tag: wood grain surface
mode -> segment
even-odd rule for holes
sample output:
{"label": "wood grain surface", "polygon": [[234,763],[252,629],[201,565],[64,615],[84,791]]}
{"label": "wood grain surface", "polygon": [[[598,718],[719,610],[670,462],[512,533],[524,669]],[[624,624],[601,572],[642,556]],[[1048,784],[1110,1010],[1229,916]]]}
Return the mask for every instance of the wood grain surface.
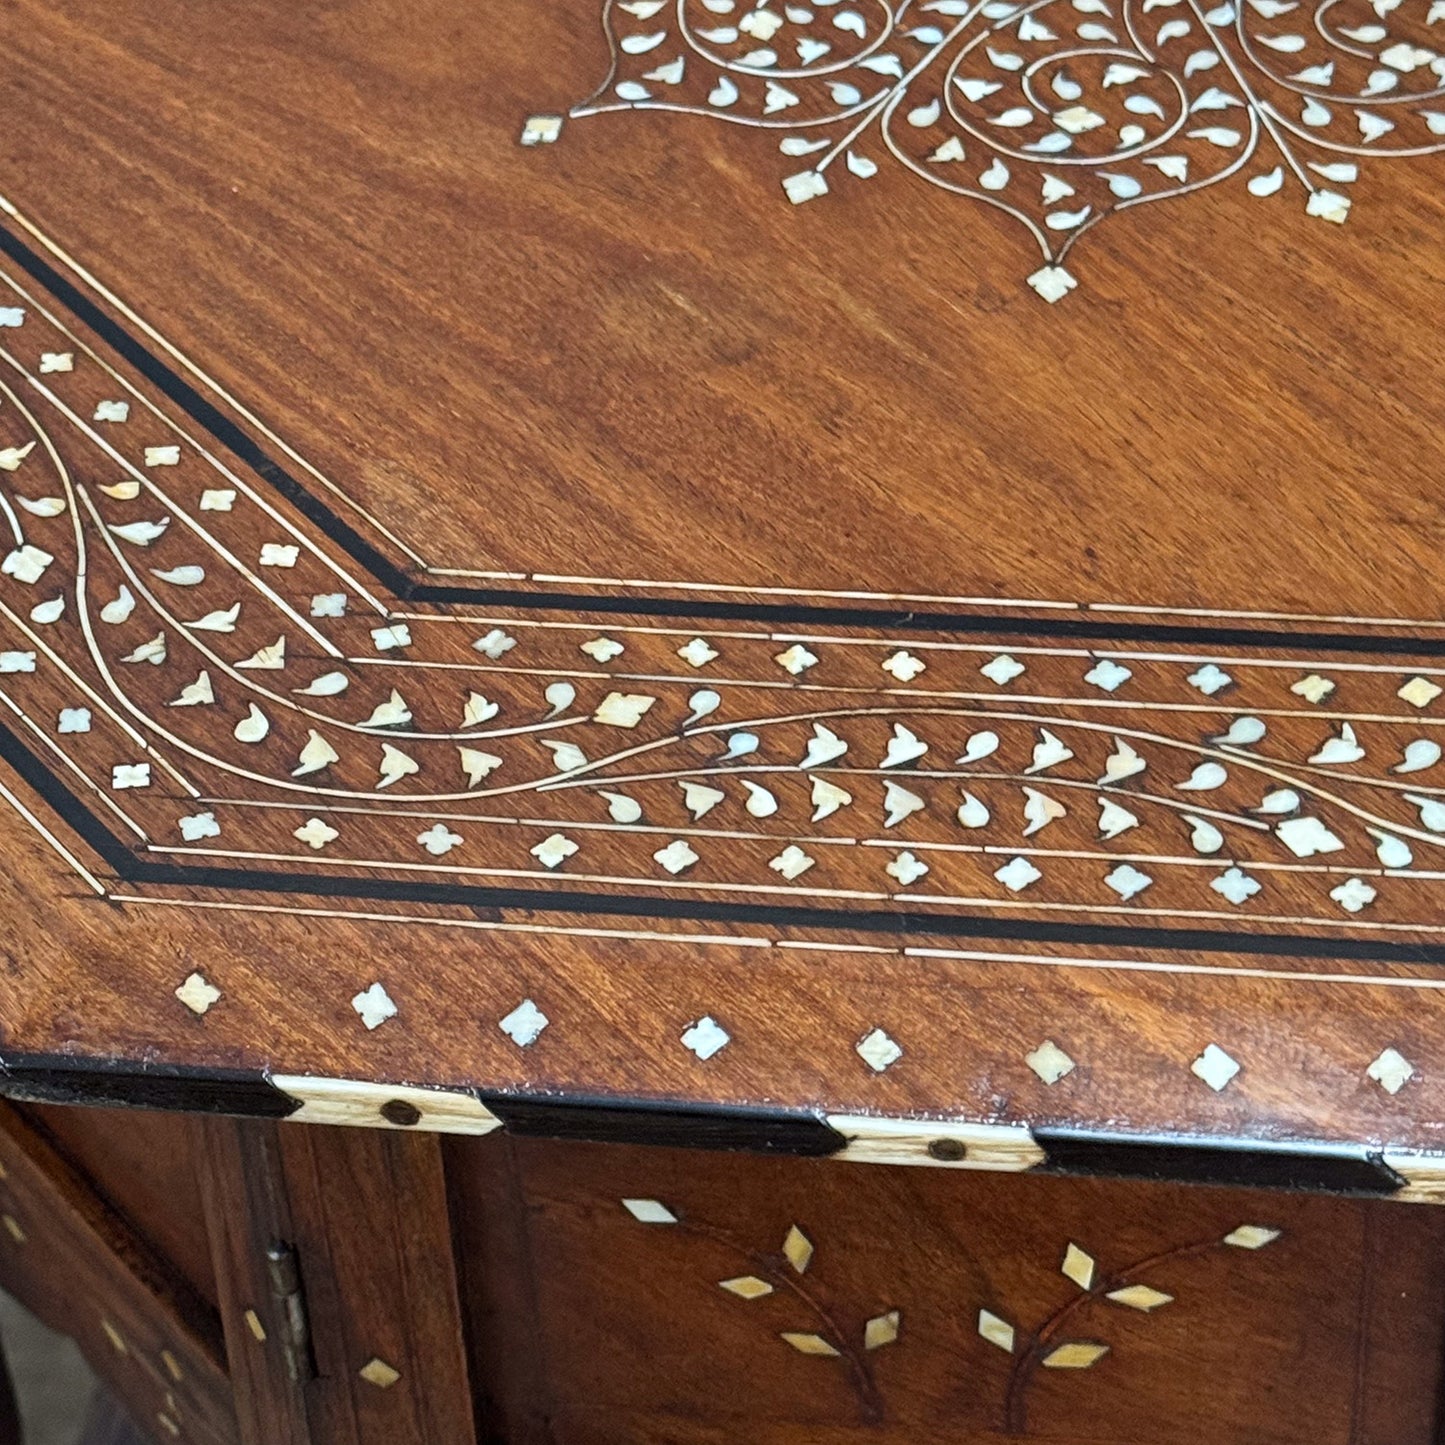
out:
{"label": "wood grain surface", "polygon": [[[62,1074],[113,1059],[136,1101],[160,1079],[274,1074],[830,1115],[921,1115],[1116,1136],[1438,1151],[1445,1108],[1441,899],[1439,473],[1445,19],[1424,3],[1333,9],[1319,27],[1115,3],[946,19],[879,3],[824,26],[839,72],[892,98],[827,165],[827,194],[793,205],[780,182],[808,166],[778,141],[842,138],[816,75],[771,114],[765,77],[731,68],[751,126],[655,106],[683,21],[598,3],[248,5],[8,2],[0,10],[6,72],[0,182],[0,485],[14,542],[0,585],[4,854],[0,1057]],[[1062,108],[1003,125],[1022,55]],[[1009,213],[929,179],[983,175],[1007,153]],[[1340,27],[1361,32],[1329,81],[1288,81]],[[1126,199],[1168,156],[1191,190],[1148,205]],[[704,111],[721,69],[693,47],[680,87]],[[520,145],[527,118],[568,113],[554,141]],[[991,65],[998,87],[977,115],[958,96]],[[952,123],[967,160],[929,160]],[[1051,305],[1039,263],[1078,283]]]}
{"label": "wood grain surface", "polygon": [[475,1372],[497,1440],[602,1445],[615,1441],[720,1442],[990,1442],[1022,1438],[1072,1445],[1179,1445],[1198,1438],[1263,1445],[1426,1445],[1435,1439],[1439,1369],[1438,1211],[1238,1190],[1201,1190],[885,1169],[846,1172],[815,1163],[732,1159],[662,1149],[492,1140],[448,1142],[473,1319]]}

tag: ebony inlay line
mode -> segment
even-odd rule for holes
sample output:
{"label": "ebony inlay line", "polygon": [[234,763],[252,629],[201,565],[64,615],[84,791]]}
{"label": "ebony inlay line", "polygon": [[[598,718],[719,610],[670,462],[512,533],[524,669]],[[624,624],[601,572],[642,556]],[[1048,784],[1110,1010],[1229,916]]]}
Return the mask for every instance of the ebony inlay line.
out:
{"label": "ebony inlay line", "polygon": [[1031,1131],[1048,1158],[1032,1172],[1084,1176],[1157,1180],[1161,1182],[1383,1196],[1397,1192],[1407,1181],[1386,1165],[1380,1153],[1350,1146],[1231,1144],[1205,1140],[1158,1139],[1088,1133],[1040,1126]]}
{"label": "ebony inlay line", "polygon": [[133,1107],[200,1113],[284,1119],[299,1107],[297,1102],[273,1086],[259,1070],[202,1069],[175,1065],[153,1066],[133,1060],[10,1053],[0,1055],[0,1095],[28,1102]]}
{"label": "ebony inlay line", "polygon": [[799,1111],[774,1111],[725,1106],[677,1105],[664,1102],[569,1096],[564,1100],[481,1090],[480,1100],[502,1121],[508,1133],[523,1137],[751,1152],[806,1157],[828,1157],[843,1150],[848,1140],[819,1116]]}

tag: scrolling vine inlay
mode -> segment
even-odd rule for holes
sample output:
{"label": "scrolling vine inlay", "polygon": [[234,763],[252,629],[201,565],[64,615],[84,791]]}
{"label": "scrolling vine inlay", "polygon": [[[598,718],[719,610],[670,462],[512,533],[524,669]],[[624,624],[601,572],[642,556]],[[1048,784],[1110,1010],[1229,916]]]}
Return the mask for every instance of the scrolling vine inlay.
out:
{"label": "scrolling vine inlay", "polygon": [[[781,184],[789,200],[800,205],[875,176],[887,156],[938,187],[998,208],[1027,228],[1043,259],[1028,282],[1046,301],[1057,302],[1078,284],[1066,263],[1078,239],[1115,211],[1193,193],[1238,175],[1255,198],[1302,193],[1305,213],[1326,222],[1345,222],[1362,157],[1423,157],[1445,150],[1445,0],[1219,0],[1069,0],[674,0],[605,0],[603,19],[612,65],[598,92],[569,111],[574,119],[619,110],[665,110],[710,116],[775,132],[789,170]],[[525,125],[521,141],[534,146],[559,139],[564,117],[536,114]]]}
{"label": "scrolling vine inlay", "polygon": [[[112,362],[34,283],[0,269],[0,519],[11,535],[0,573],[0,749],[62,821],[60,832],[16,799],[10,801],[96,893],[136,902],[187,887],[364,899],[386,917],[490,906],[725,924],[729,940],[763,942],[772,930],[1228,950],[1368,962],[1445,957],[1445,931],[1433,920],[1445,845],[1445,671],[1438,625],[1330,619],[1280,634],[998,604],[977,620],[911,614],[829,625],[789,603],[731,604],[727,618],[595,601],[418,584],[386,560],[387,534],[318,473],[313,495],[261,453],[252,468],[225,459],[157,404],[153,383]],[[722,1043],[698,1035],[690,1046],[704,1059]]]}

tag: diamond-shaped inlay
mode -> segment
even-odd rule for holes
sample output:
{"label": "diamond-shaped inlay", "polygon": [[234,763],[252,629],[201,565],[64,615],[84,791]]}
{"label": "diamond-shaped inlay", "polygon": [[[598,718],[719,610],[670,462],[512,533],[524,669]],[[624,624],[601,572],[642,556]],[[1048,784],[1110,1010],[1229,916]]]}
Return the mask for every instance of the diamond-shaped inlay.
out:
{"label": "diamond-shaped inlay", "polygon": [[719,653],[702,638],[696,637],[677,651],[677,655],[695,668],[701,668],[718,657]]}
{"label": "diamond-shaped inlay", "polygon": [[1133,675],[1130,669],[1111,660],[1102,660],[1085,675],[1085,681],[1107,692],[1114,692]]}
{"label": "diamond-shaped inlay", "polygon": [[518,1006],[499,1021],[499,1027],[518,1047],[525,1048],[534,1043],[549,1023],[548,1018],[530,998],[526,998]]}
{"label": "diamond-shaped inlay", "polygon": [[1442,693],[1442,688],[1434,682],[1419,676],[1415,676],[1398,689],[1397,694],[1401,699],[1420,709],[1424,708]]}
{"label": "diamond-shaped inlay", "polygon": [[901,1325],[901,1313],[896,1309],[869,1319],[865,1324],[864,1345],[866,1350],[875,1350],[896,1342],[899,1337]]}
{"label": "diamond-shaped inlay", "polygon": [[1092,1286],[1095,1273],[1096,1261],[1075,1243],[1069,1242],[1061,1268],[1061,1273],[1087,1292]]}
{"label": "diamond-shaped inlay", "polygon": [[351,1003],[367,1030],[372,1031],[397,1014],[397,1007],[381,983],[375,981],[369,988],[353,997]]}
{"label": "diamond-shaped inlay", "polygon": [[880,1073],[886,1070],[902,1056],[903,1050],[882,1028],[875,1028],[855,1045],[855,1050],[870,1068]]}
{"label": "diamond-shaped inlay", "polygon": [[1092,1367],[1109,1352],[1109,1345],[1095,1342],[1068,1342],[1057,1347],[1042,1359],[1044,1368],[1059,1369],[1086,1369]]}
{"label": "diamond-shaped inlay", "polygon": [[624,1208],[637,1220],[642,1223],[671,1225],[678,1222],[678,1218],[666,1205],[655,1199],[625,1198],[621,1202]]}
{"label": "diamond-shaped inlay", "polygon": [[174,992],[176,998],[196,1015],[204,1015],[221,996],[221,991],[206,980],[202,974],[193,971]]}
{"label": "diamond-shaped inlay", "polygon": [[378,1357],[374,1357],[357,1372],[363,1380],[381,1389],[388,1389],[395,1385],[401,1378],[400,1372],[388,1363]]}
{"label": "diamond-shaped inlay", "polygon": [[676,839],[665,847],[654,852],[653,857],[668,873],[675,875],[682,873],[699,861],[699,856],[685,840]]}
{"label": "diamond-shaped inlay", "polygon": [[909,682],[926,670],[926,664],[920,659],[905,650],[900,650],[889,656],[881,665],[884,670],[901,682]]}
{"label": "diamond-shaped inlay", "polygon": [[1043,876],[1040,870],[1024,857],[1018,856],[994,872],[995,878],[1011,891],[1018,892],[1028,887]]}
{"label": "diamond-shaped inlay", "polygon": [[744,1299],[750,1300],[763,1297],[773,1293],[773,1285],[756,1276],[747,1275],[719,1281],[719,1287]]}
{"label": "diamond-shaped inlay", "polygon": [[1318,674],[1311,674],[1291,685],[1290,691],[1304,698],[1309,702],[1317,704],[1321,702],[1335,690],[1335,682]]}
{"label": "diamond-shaped inlay", "polygon": [[293,836],[314,849],[319,850],[338,837],[340,832],[321,819],[312,817],[304,824],[293,831]]}
{"label": "diamond-shaped inlay", "polygon": [[978,1333],[985,1340],[1009,1353],[1013,1353],[1015,1346],[1015,1329],[1011,1324],[986,1309],[981,1309],[978,1318]]}
{"label": "diamond-shaped inlay", "polygon": [[783,1332],[781,1338],[800,1353],[818,1356],[839,1356],[839,1350],[821,1336],[815,1333]]}
{"label": "diamond-shaped inlay", "polygon": [[791,1225],[783,1243],[783,1252],[790,1265],[799,1274],[805,1273],[811,1263],[814,1253],[814,1247],[811,1241],[796,1224]]}
{"label": "diamond-shaped inlay", "polygon": [[1008,654],[1001,654],[980,668],[980,672],[998,686],[1005,686],[1026,670],[1024,665]]}
{"label": "diamond-shaped inlay", "polygon": [[553,114],[539,114],[526,118],[520,138],[520,143],[525,146],[535,146],[555,143],[560,136],[564,125],[564,117]]}
{"label": "diamond-shaped inlay", "polygon": [[1233,680],[1229,673],[1210,662],[1188,677],[1188,683],[1210,697],[1230,686]]}
{"label": "diamond-shaped inlay", "polygon": [[1151,1312],[1172,1302],[1174,1297],[1145,1285],[1137,1284],[1108,1292],[1106,1297],[1112,1301],[1142,1312]]}
{"label": "diamond-shaped inlay", "polygon": [[1191,1072],[1216,1092],[1222,1091],[1240,1071],[1241,1065],[1216,1044],[1210,1043],[1191,1065]]}
{"label": "diamond-shaped inlay", "polygon": [[682,1043],[702,1061],[708,1061],[730,1042],[730,1036],[711,1016],[705,1016],[688,1026],[681,1037]]}
{"label": "diamond-shaped inlay", "polygon": [[1386,1047],[1367,1069],[1367,1075],[1392,1096],[1398,1093],[1415,1075],[1414,1066],[1394,1047]]}
{"label": "diamond-shaped inlay", "polygon": [[785,670],[796,677],[818,663],[818,657],[800,644],[795,644],[776,655],[774,660]]}
{"label": "diamond-shaped inlay", "polygon": [[1280,1237],[1280,1230],[1256,1225],[1241,1225],[1225,1237],[1222,1242],[1233,1247],[1254,1250],[1261,1249]]}
{"label": "diamond-shaped inlay", "polygon": [[1024,1057],[1033,1072],[1047,1085],[1053,1085],[1070,1073],[1076,1066],[1075,1061],[1050,1038]]}
{"label": "diamond-shaped inlay", "polygon": [[1104,882],[1125,901],[1129,901],[1150,886],[1152,880],[1150,876],[1130,864],[1121,864],[1108,874]]}

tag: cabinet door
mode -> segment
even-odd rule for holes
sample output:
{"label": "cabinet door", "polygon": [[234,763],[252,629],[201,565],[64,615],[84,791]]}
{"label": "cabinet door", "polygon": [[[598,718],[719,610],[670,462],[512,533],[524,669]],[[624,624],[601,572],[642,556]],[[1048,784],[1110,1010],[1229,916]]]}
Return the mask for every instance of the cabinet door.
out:
{"label": "cabinet door", "polygon": [[663,1149],[496,1140],[460,1141],[450,1151],[478,1376],[485,1381],[496,1438],[510,1445],[660,1445],[981,1442],[1021,1437],[1065,1445],[1425,1445],[1434,1439],[1445,1285],[1445,1214],[1426,1207],[1280,1193],[784,1160]]}

